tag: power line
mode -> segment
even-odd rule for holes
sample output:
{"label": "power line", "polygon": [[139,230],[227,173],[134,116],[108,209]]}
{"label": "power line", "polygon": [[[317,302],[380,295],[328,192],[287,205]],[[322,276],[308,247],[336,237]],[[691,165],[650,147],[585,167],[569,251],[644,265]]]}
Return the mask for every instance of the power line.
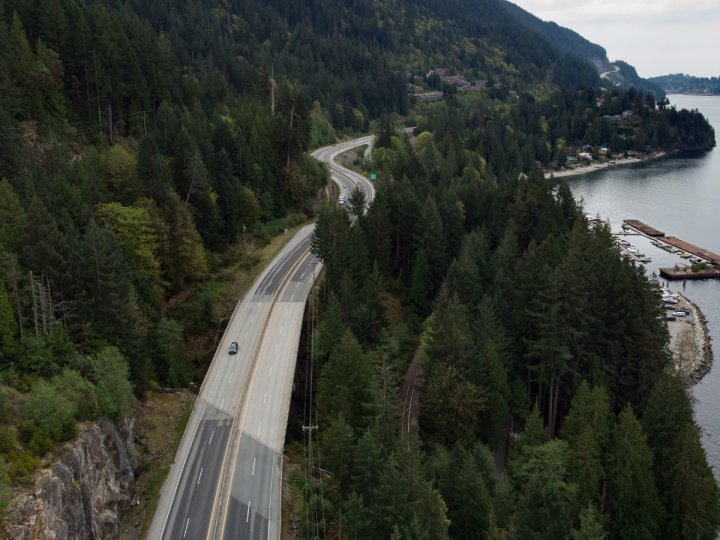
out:
{"label": "power line", "polygon": [[[320,453],[320,449],[318,411],[316,406],[315,413],[315,422],[316,428],[315,432],[317,444],[317,457],[319,476],[319,480],[321,503],[323,529],[323,533],[325,532],[326,522],[326,518],[324,510],[324,495],[322,479],[322,474]],[[311,294],[312,296],[312,303],[314,303],[312,324],[314,324],[316,329],[319,319],[319,299],[317,298],[315,282],[316,282],[316,270],[317,260],[314,260],[312,264],[313,270],[313,281]],[[315,358],[315,331],[312,332],[311,339],[311,358]]]}

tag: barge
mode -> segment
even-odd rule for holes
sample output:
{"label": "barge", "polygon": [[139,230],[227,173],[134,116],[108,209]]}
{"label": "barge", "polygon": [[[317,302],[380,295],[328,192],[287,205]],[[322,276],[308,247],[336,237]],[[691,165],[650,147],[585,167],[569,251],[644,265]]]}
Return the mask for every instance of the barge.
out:
{"label": "barge", "polygon": [[695,271],[693,271],[691,267],[683,266],[676,266],[672,268],[660,268],[659,272],[661,276],[669,280],[690,280],[707,279],[720,278],[720,270],[713,268],[707,268]]}
{"label": "barge", "polygon": [[626,225],[638,231],[647,236],[656,238],[665,236],[665,233],[646,224],[638,220],[634,219],[626,219],[622,221]]}

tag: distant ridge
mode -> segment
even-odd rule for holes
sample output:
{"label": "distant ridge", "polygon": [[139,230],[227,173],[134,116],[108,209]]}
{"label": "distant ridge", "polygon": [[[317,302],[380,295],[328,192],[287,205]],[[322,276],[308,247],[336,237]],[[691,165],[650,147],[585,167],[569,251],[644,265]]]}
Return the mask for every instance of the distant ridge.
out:
{"label": "distant ridge", "polygon": [[699,77],[678,73],[649,78],[649,80],[661,87],[668,93],[690,94],[701,95],[720,95],[720,77]]}
{"label": "distant ridge", "polygon": [[634,67],[623,61],[610,62],[606,51],[602,46],[592,43],[573,30],[561,26],[554,22],[544,21],[513,3],[505,0],[499,0],[510,14],[527,27],[538,33],[560,53],[578,56],[592,64],[612,86],[627,87],[631,86],[643,91],[652,93],[657,97],[662,97],[666,94],[662,87],[651,80],[640,78]]}

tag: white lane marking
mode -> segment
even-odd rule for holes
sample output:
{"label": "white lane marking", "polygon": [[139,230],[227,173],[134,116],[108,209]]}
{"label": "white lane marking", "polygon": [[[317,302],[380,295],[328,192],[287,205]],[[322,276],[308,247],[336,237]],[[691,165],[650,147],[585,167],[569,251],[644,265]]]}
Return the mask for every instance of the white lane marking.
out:
{"label": "white lane marking", "polygon": [[294,295],[295,297],[294,293],[292,296],[291,294],[291,301],[294,301]]}
{"label": "white lane marking", "polygon": [[271,364],[269,375],[271,376],[272,375],[273,367]]}
{"label": "white lane marking", "polygon": [[209,446],[212,442],[212,441],[214,434],[214,429],[211,433],[211,434],[208,444]]}
{"label": "white lane marking", "polygon": [[228,380],[228,383],[229,385],[233,377],[234,373],[235,372],[231,373],[231,374]]}
{"label": "white lane marking", "polygon": [[281,326],[280,331],[279,333],[282,334],[284,329],[284,326]]}
{"label": "white lane marking", "polygon": [[250,506],[251,502],[249,499],[248,503],[248,507],[246,517],[246,524],[249,520],[249,518]]}
{"label": "white lane marking", "polygon": [[[171,500],[174,501],[179,487],[180,481],[183,475],[184,471],[189,455],[189,451],[184,457],[178,478],[178,480],[174,487]],[[192,447],[200,426],[200,421],[198,422],[190,442],[190,447]],[[170,516],[170,512],[169,511],[164,520],[161,534],[164,535],[167,525],[168,520]],[[211,387],[208,393],[208,396],[212,396],[218,377],[215,376]],[[206,400],[203,405],[202,411],[200,413],[200,419],[203,417],[208,406],[209,400]],[[192,420],[192,412],[190,417]]]}
{"label": "white lane marking", "polygon": [[246,340],[248,335],[248,334],[247,330],[244,335],[244,338],[242,339]]}
{"label": "white lane marking", "polygon": [[225,398],[223,398],[223,400],[221,402],[220,409],[223,409],[225,400]]}
{"label": "white lane marking", "polygon": [[187,536],[187,532],[189,524],[190,518],[187,518],[186,526],[184,530],[183,538],[185,538]]}
{"label": "white lane marking", "polygon": [[197,484],[198,486],[201,480],[202,475],[204,468],[201,467],[201,468],[200,472],[198,476]]}
{"label": "white lane marking", "polygon": [[276,353],[278,349],[278,345],[276,345],[275,347],[275,351]]}
{"label": "white lane marking", "polygon": [[260,421],[258,431],[258,436],[259,436],[261,431],[262,425],[262,421]]}
{"label": "white lane marking", "polygon": [[256,457],[254,457],[253,461],[252,472],[252,476],[254,476],[254,474],[256,463]]}
{"label": "white lane marking", "polygon": [[265,405],[267,397],[267,392],[265,392],[263,402]]}

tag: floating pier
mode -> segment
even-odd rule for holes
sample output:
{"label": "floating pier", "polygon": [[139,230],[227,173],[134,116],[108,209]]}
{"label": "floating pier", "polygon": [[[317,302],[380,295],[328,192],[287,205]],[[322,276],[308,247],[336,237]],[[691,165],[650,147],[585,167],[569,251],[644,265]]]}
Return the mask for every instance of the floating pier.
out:
{"label": "floating pier", "polygon": [[720,278],[720,254],[715,253],[675,237],[671,236],[665,236],[664,232],[635,219],[624,219],[623,224],[623,229],[632,229],[644,235],[655,239],[654,243],[667,251],[690,254],[696,257],[690,258],[691,262],[706,264],[702,265],[684,266],[676,265],[671,268],[660,268],[660,274],[664,277],[671,280],[704,279]]}
{"label": "floating pier", "polygon": [[663,239],[664,242],[682,250],[707,260],[711,265],[720,265],[720,254],[715,253],[689,243],[675,237],[670,236]]}
{"label": "floating pier", "polygon": [[634,219],[624,219],[623,223],[647,236],[654,237],[664,237],[665,233],[646,224],[638,220]]}

